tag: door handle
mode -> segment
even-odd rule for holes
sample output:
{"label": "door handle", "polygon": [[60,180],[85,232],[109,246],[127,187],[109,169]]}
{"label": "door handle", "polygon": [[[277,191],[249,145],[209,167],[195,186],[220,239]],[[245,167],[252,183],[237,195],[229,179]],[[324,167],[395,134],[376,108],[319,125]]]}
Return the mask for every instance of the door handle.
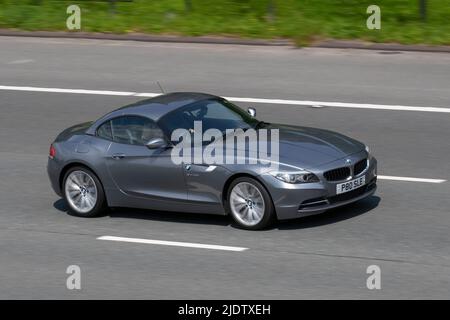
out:
{"label": "door handle", "polygon": [[125,154],[121,153],[116,153],[115,155],[114,153],[111,157],[116,160],[122,159],[125,158]]}

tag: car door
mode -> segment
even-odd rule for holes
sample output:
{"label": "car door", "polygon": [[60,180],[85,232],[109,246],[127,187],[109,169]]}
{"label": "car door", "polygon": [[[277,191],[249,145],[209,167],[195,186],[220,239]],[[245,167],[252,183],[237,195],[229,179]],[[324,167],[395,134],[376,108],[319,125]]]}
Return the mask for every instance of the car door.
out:
{"label": "car door", "polygon": [[110,120],[111,133],[113,142],[107,152],[107,165],[109,173],[117,188],[131,198],[138,198],[141,204],[144,200],[145,207],[156,209],[170,209],[174,202],[182,202],[187,200],[187,194],[182,164],[174,164],[171,160],[171,152],[169,148],[149,149],[144,145],[152,139],[164,136],[162,132],[152,120],[141,116],[122,116]]}

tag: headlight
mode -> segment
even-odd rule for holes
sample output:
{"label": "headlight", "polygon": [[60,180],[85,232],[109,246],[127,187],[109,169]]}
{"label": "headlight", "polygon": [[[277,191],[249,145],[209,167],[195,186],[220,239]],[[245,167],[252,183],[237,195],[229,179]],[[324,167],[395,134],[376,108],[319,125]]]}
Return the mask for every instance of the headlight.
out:
{"label": "headlight", "polygon": [[319,180],[316,175],[310,172],[306,171],[301,171],[297,172],[270,172],[270,174],[279,180],[280,180],[284,182],[293,184],[302,183],[308,183],[319,182]]}
{"label": "headlight", "polygon": [[370,154],[370,149],[366,144],[365,149],[368,154]]}

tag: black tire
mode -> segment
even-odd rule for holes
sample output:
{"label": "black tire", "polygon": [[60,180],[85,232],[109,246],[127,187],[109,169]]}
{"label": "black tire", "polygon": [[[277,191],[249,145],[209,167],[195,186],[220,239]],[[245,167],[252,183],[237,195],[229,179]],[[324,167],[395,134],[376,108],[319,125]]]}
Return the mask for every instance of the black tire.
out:
{"label": "black tire", "polygon": [[[270,195],[264,186],[259,182],[255,179],[248,177],[239,177],[232,181],[227,190],[227,195],[225,204],[225,208],[227,212],[233,219],[236,224],[240,228],[248,230],[260,230],[269,227],[276,219],[276,214],[274,206]],[[264,211],[262,219],[258,223],[254,225],[249,225],[243,224],[235,214],[231,208],[230,196],[233,189],[237,184],[244,183],[242,182],[250,184],[257,188],[262,196],[264,203]]]}
{"label": "black tire", "polygon": [[[67,204],[69,213],[75,216],[84,217],[94,217],[102,215],[107,209],[106,199],[103,187],[101,183],[96,174],[87,168],[82,166],[76,166],[71,168],[65,173],[62,186],[62,193],[65,200]],[[67,178],[75,171],[80,171],[90,176],[94,182],[97,194],[95,205],[92,209],[86,212],[80,212],[77,208],[72,205],[68,198],[66,187]]]}

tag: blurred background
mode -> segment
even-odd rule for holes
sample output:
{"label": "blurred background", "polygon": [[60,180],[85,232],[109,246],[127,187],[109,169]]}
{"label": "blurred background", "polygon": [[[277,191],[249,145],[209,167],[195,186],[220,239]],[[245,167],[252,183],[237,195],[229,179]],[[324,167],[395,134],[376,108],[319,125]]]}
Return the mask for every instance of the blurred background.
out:
{"label": "blurred background", "polygon": [[[99,0],[74,0],[70,1],[52,0],[0,0],[0,28],[5,29],[38,30],[66,30],[67,7],[73,3],[81,7],[81,31],[90,32],[125,33],[146,33],[195,36],[208,35],[255,38],[284,38],[293,40],[297,45],[307,45],[313,42],[328,39],[358,39],[376,42],[394,42],[408,44],[418,43],[435,44],[450,44],[450,0],[335,0],[331,1],[317,0]],[[369,30],[366,26],[366,21],[369,16],[366,12],[368,5],[378,5],[381,10],[381,30]]]}

